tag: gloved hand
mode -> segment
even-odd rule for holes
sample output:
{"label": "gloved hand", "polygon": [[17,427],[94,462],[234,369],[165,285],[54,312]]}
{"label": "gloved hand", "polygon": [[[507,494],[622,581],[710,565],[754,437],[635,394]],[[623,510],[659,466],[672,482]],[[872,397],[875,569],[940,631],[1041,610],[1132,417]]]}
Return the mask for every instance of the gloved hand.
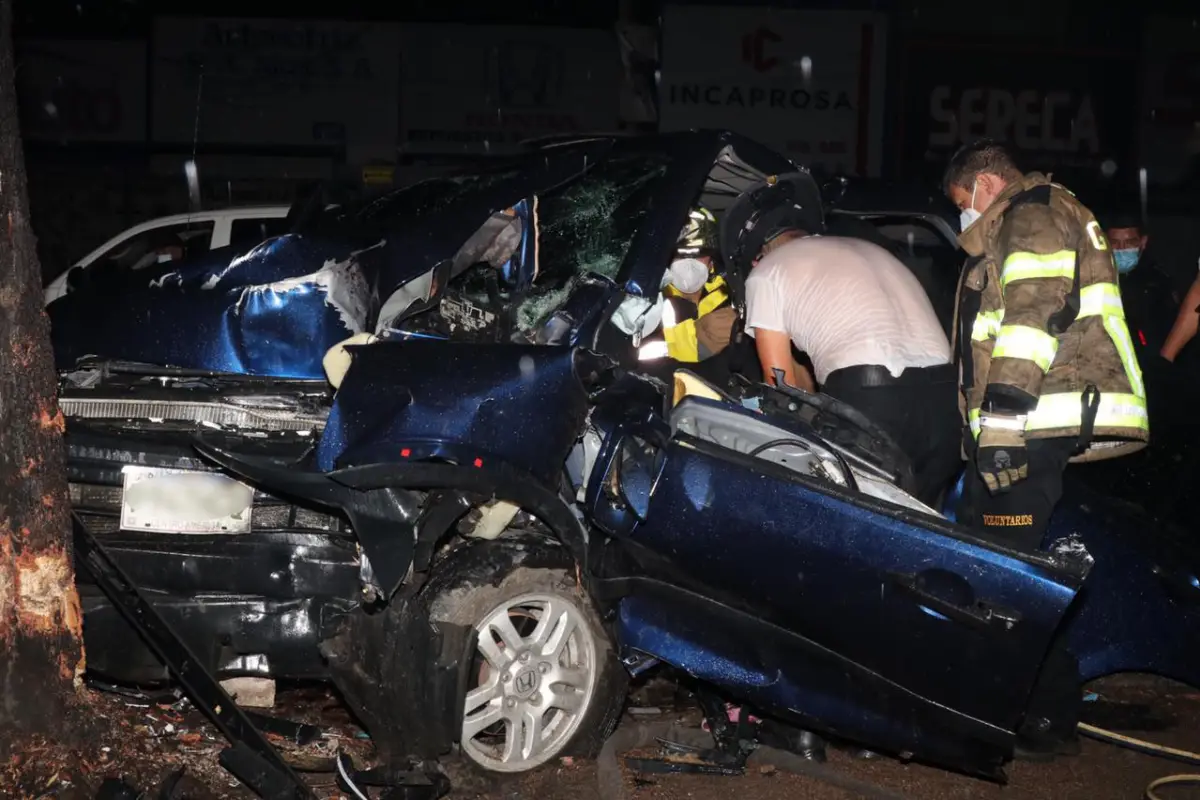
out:
{"label": "gloved hand", "polygon": [[981,430],[978,442],[976,459],[979,472],[991,494],[1008,492],[1012,485],[1028,477],[1028,459],[1024,435],[1025,417],[984,413],[981,417]]}

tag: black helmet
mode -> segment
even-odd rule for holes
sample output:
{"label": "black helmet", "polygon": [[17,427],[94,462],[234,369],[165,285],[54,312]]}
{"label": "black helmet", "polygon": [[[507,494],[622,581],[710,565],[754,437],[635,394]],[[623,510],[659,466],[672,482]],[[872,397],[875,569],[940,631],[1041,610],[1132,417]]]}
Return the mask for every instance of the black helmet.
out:
{"label": "black helmet", "polygon": [[721,229],[721,250],[726,264],[745,268],[758,254],[764,245],[783,232],[799,228],[811,234],[821,233],[825,230],[820,192],[811,175],[806,171],[783,175],[769,177],[743,192],[725,214]]}

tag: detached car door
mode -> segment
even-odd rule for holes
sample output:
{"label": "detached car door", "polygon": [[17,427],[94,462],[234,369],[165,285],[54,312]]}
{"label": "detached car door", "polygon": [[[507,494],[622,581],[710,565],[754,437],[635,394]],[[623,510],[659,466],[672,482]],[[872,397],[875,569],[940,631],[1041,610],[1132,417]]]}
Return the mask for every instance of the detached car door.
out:
{"label": "detached car door", "polygon": [[[996,775],[1011,746],[1048,648],[1084,577],[1043,557],[1011,551],[944,520],[879,501],[796,472],[792,468],[676,431],[649,460],[655,473],[649,481],[626,467],[634,497],[600,523],[634,552],[648,552],[688,579],[690,590],[629,597],[623,624],[629,632],[644,629],[655,617],[674,630],[632,645],[671,661],[673,655],[706,651],[684,668],[771,710],[815,721],[823,729],[878,747],[982,774]],[[609,453],[654,448],[639,438],[637,448],[613,446]],[[717,655],[725,665],[701,674]],[[780,429],[777,439],[796,439],[796,433]],[[604,498],[597,498],[596,512],[604,512]],[[752,414],[729,407],[729,415]]]}

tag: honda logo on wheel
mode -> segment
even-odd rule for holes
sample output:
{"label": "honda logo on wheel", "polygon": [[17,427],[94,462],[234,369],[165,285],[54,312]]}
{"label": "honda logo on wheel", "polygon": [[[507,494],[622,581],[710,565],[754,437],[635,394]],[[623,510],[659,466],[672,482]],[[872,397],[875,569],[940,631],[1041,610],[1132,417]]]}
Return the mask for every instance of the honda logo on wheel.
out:
{"label": "honda logo on wheel", "polygon": [[760,27],[754,31],[743,36],[742,41],[742,60],[759,72],[766,72],[777,66],[779,62],[778,58],[766,55],[766,44],[780,42],[783,38],[766,27]]}

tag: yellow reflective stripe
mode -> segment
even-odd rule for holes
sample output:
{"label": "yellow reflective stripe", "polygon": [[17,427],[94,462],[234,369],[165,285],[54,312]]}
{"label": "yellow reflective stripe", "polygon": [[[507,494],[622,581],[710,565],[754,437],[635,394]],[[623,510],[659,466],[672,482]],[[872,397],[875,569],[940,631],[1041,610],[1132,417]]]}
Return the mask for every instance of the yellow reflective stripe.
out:
{"label": "yellow reflective stripe", "polygon": [[1018,251],[1010,254],[1005,260],[1001,270],[1000,280],[1002,291],[1011,281],[1031,279],[1063,278],[1070,280],[1074,278],[1075,262],[1075,253],[1071,251],[1060,251],[1048,254],[1038,254],[1030,252]]}
{"label": "yellow reflective stripe", "polygon": [[705,283],[704,290],[707,292],[711,292],[720,289],[726,288],[726,283],[722,276],[717,275]]}
{"label": "yellow reflective stripe", "polygon": [[1124,319],[1123,304],[1118,285],[1111,283],[1097,283],[1082,288],[1080,292],[1080,306],[1078,317],[1097,316],[1110,316]]}
{"label": "yellow reflective stripe", "polygon": [[1049,370],[1058,348],[1058,343],[1055,337],[1045,332],[1032,327],[1020,325],[1002,325],[999,331],[992,354],[992,358],[1016,358],[1034,361],[1045,373]]}
{"label": "yellow reflective stripe", "polygon": [[[1043,395],[1034,411],[1029,414],[1026,429],[1030,431],[1064,428],[1079,428],[1082,424],[1082,393],[1069,392]],[[1102,392],[1094,424],[1098,428],[1131,428],[1148,430],[1148,416],[1145,398],[1131,394]]]}
{"label": "yellow reflective stripe", "polygon": [[694,318],[669,327],[664,326],[663,331],[670,357],[681,362],[699,362],[699,346]]}
{"label": "yellow reflective stripe", "polygon": [[983,341],[996,337],[1001,328],[1002,311],[992,311],[988,312],[979,312],[976,316],[972,328],[972,341]]}
{"label": "yellow reflective stripe", "polygon": [[702,298],[698,305],[698,315],[703,316],[714,310],[729,299],[725,291],[719,289],[714,291]]}
{"label": "yellow reflective stripe", "polygon": [[[1026,431],[1047,430],[1060,428],[1077,429],[1082,426],[1082,392],[1067,392],[1043,395],[1039,400],[1037,406],[1027,417]],[[1136,395],[1120,393],[1101,393],[1094,426],[1098,428],[1127,428],[1148,430],[1148,416],[1145,398]],[[968,414],[969,425],[974,437],[978,438],[980,431],[980,409],[971,409]]]}
{"label": "yellow reflective stripe", "polygon": [[1134,394],[1140,398],[1145,398],[1145,388],[1139,364],[1137,360],[1130,333],[1126,324],[1123,319],[1113,316],[1103,316],[1103,323],[1119,354],[1127,379]]}

